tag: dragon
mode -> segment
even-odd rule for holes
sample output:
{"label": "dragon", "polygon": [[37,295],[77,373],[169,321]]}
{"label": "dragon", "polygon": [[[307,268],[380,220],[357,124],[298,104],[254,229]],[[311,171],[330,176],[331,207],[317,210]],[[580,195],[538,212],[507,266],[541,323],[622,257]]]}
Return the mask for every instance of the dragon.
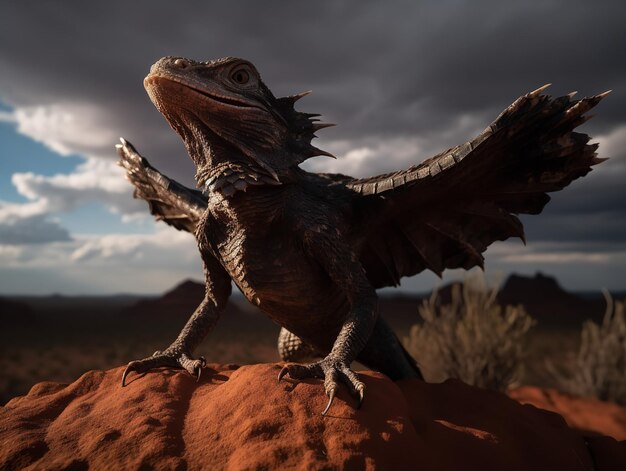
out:
{"label": "dragon", "polygon": [[[560,190],[602,161],[588,135],[573,130],[589,118],[585,114],[610,92],[575,100],[574,93],[556,98],[543,94],[548,84],[515,100],[478,136],[407,169],[363,179],[337,174],[307,172],[298,165],[312,156],[334,156],[310,144],[317,131],[333,124],[319,122],[319,115],[296,111],[294,106],[307,92],[276,99],[251,62],[231,57],[201,63],[182,57],[164,57],[153,64],[143,83],[151,100],[182,140],[196,168],[197,189],[191,189],[160,173],[123,137],[117,147],[126,176],[135,187],[134,197],[146,200],[153,215],[173,227],[194,234],[204,266],[205,296],[173,343],[152,356],[129,362],[121,380],[124,387],[129,373],[141,374],[158,367],[182,368],[199,378],[206,361],[192,356],[194,350],[215,325],[231,293],[232,281],[246,298],[281,326],[279,352],[286,365],[278,373],[278,382],[287,375],[294,380],[321,378],[329,401],[322,414],[326,415],[341,384],[348,388],[360,407],[366,388],[350,365],[356,360],[394,380],[423,377],[415,360],[410,356],[385,320],[378,315],[376,289],[399,284],[401,278],[429,270],[441,276],[444,269],[484,267],[483,253],[492,242],[517,237],[525,241],[519,214],[539,214],[550,199],[548,193]],[[308,364],[302,360],[313,356],[321,358]]]}

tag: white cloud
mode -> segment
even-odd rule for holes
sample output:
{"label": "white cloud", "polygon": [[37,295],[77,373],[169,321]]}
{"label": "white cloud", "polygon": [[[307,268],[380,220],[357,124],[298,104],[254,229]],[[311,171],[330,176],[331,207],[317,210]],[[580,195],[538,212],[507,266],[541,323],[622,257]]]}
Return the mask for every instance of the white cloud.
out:
{"label": "white cloud", "polygon": [[[30,201],[23,203],[0,201],[0,243],[32,243],[32,240],[45,241],[46,237],[37,235],[38,232],[48,233],[48,240],[65,240],[60,235],[64,230],[55,222],[45,219],[57,214],[70,212],[85,204],[92,202],[102,203],[113,213],[130,216],[146,213],[145,203],[132,198],[132,186],[125,180],[123,171],[112,161],[88,156],[72,173],[46,176],[30,172],[12,174],[12,183],[19,194]],[[15,237],[20,232],[32,235],[23,238]]]}
{"label": "white cloud", "polygon": [[[101,201],[111,209],[121,213],[135,212],[142,207],[132,200],[132,187],[125,180],[123,171],[112,161],[104,161],[94,158],[87,158],[85,162],[76,167],[73,173],[48,176],[38,175],[31,172],[13,174],[12,182],[20,194],[35,203],[21,205],[17,204],[7,205],[4,211],[19,214],[21,210],[27,213],[37,210],[42,214],[47,213],[69,211],[87,202],[94,201]],[[0,207],[0,220],[3,211]]]}
{"label": "white cloud", "polygon": [[320,147],[332,153],[338,157],[335,161],[324,157],[317,157],[305,163],[303,167],[310,171],[319,172],[341,173],[353,176],[363,177],[386,171],[394,170],[409,166],[415,163],[423,152],[421,140],[417,138],[392,138],[388,139],[373,139],[358,143],[358,147],[354,147],[356,143],[348,140],[332,141]]}
{"label": "white cloud", "polygon": [[481,112],[474,114],[464,114],[451,121],[450,126],[437,130],[432,130],[428,135],[387,137],[370,137],[357,141],[353,139],[328,141],[319,144],[319,147],[336,155],[338,159],[334,160],[323,157],[317,157],[305,162],[304,167],[311,171],[322,172],[342,173],[358,177],[365,177],[387,172],[399,170],[418,164],[422,161],[458,144],[462,143],[478,134],[488,123]]}
{"label": "white cloud", "polygon": [[131,260],[137,262],[149,265],[162,258],[174,255],[188,262],[199,258],[195,246],[195,240],[192,235],[168,227],[161,223],[157,227],[157,232],[153,234],[109,234],[101,236],[80,238],[80,243],[74,248],[69,257],[70,261],[74,263],[112,263],[117,264]]}
{"label": "white cloud", "polygon": [[610,165],[600,165],[593,170],[600,174],[609,173],[613,174],[617,171],[624,171],[626,166],[626,134],[626,124],[621,124],[605,134],[599,135],[591,141],[599,143],[599,148],[598,153],[600,157],[607,157],[611,159]]}
{"label": "white cloud", "polygon": [[47,213],[47,208],[48,202],[44,199],[40,199],[27,203],[13,203],[4,201],[0,201],[0,224],[10,223],[12,221],[18,218],[30,218],[36,216],[40,216]]}
{"label": "white cloud", "polygon": [[169,262],[175,267],[199,260],[194,238],[191,234],[178,231],[161,223],[154,223],[154,233],[148,234],[133,234],[75,235],[75,240],[63,244],[59,243],[51,244],[48,248],[44,247],[38,248],[39,254],[29,249],[24,249],[16,259],[4,259],[3,263],[21,265],[19,264],[41,263],[41,256],[45,253],[47,261],[42,264],[50,266],[61,266],[69,270],[72,265],[86,265],[97,266],[101,265],[126,263],[139,266],[164,266]]}
{"label": "white cloud", "polygon": [[106,157],[110,158],[113,154],[112,147],[117,138],[108,124],[110,120],[105,110],[93,103],[54,103],[46,106],[24,106],[15,108],[11,113],[5,113],[4,120],[15,122],[18,132],[34,140],[43,144],[60,155],[67,156],[78,153],[87,155],[103,157],[106,148]]}
{"label": "white cloud", "polygon": [[626,125],[623,124],[612,129],[609,133],[600,135],[593,139],[594,142],[598,142],[600,144],[601,154],[606,157],[624,155],[626,148]]}
{"label": "white cloud", "polygon": [[111,212],[124,215],[147,214],[145,202],[133,199],[131,185],[125,181],[122,170],[111,162],[106,162],[99,159],[92,158],[79,165],[73,173],[48,176],[38,175],[31,172],[25,173],[17,173],[12,176],[12,182],[20,194],[30,200],[25,203],[19,203],[0,201],[0,244],[23,244],[42,243],[50,241],[70,240],[69,234],[58,222],[50,220],[52,216],[62,213],[68,213],[87,203],[99,202],[105,205]]}
{"label": "white cloud", "polygon": [[[0,245],[0,277],[3,281],[0,289],[1,293],[33,293],[44,294],[56,291],[67,293],[89,293],[134,292],[157,293],[169,288],[185,278],[194,277],[202,280],[201,262],[194,239],[190,234],[177,231],[160,223],[155,223],[155,232],[151,234],[108,234],[103,236],[85,235],[75,235],[72,241],[25,246],[21,245]],[[34,279],[46,278],[46,283],[41,286],[34,282],[23,286],[23,279]]]}

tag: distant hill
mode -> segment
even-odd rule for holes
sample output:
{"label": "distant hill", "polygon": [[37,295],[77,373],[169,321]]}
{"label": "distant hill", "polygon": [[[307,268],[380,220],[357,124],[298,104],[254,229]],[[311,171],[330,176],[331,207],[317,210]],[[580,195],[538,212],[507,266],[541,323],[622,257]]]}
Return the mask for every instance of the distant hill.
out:
{"label": "distant hill", "polygon": [[188,316],[192,313],[202,300],[204,295],[204,284],[190,280],[185,280],[161,296],[154,299],[148,299],[140,300],[130,307],[128,312],[137,315],[160,316],[177,316],[184,315]]}

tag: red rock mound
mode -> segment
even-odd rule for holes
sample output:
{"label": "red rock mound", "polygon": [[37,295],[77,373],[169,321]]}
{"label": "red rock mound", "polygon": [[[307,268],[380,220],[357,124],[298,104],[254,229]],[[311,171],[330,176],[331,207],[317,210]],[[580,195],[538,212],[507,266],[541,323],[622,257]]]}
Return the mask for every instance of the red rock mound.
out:
{"label": "red rock mound", "polygon": [[452,380],[438,385],[409,381],[395,383],[376,373],[366,372],[361,375],[368,389],[362,409],[355,412],[353,399],[341,393],[327,418],[320,417],[326,401],[319,381],[276,383],[279,366],[263,364],[238,368],[229,366],[207,368],[199,384],[186,373],[165,371],[134,378],[124,390],[120,386],[121,369],[88,372],[71,385],[39,383],[27,396],[16,398],[0,409],[0,469],[77,469],[273,469],[278,468],[321,469],[538,470],[626,469],[626,445],[604,436],[590,442],[569,427],[559,415],[519,403],[502,394],[474,388]]}
{"label": "red rock mound", "polygon": [[563,416],[569,425],[587,435],[607,435],[619,440],[626,440],[626,409],[615,404],[601,401],[590,398],[581,398],[550,389],[546,390],[534,387],[526,386],[509,391],[508,395],[519,402],[533,405],[537,407],[555,412]]}

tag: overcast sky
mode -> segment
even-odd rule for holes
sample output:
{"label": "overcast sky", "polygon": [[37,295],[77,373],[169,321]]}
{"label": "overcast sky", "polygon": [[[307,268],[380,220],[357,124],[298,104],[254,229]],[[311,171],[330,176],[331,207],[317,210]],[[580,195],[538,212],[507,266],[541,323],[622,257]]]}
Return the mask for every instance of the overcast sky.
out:
{"label": "overcast sky", "polygon": [[[557,276],[566,288],[579,290],[626,289],[626,65],[625,2],[616,1],[406,1],[290,1],[188,2],[149,1],[3,2],[0,6],[0,294],[161,292],[185,278],[201,278],[201,266],[192,237],[152,221],[143,202],[132,200],[131,189],[115,165],[114,146],[119,136],[127,137],[158,169],[190,186],[194,170],[181,142],[149,101],[141,83],[151,64],[164,55],[179,55],[202,60],[232,55],[254,61],[268,86],[279,96],[311,89],[315,93],[299,102],[299,110],[319,113],[339,126],[321,132],[317,145],[340,156],[336,161],[321,157],[306,164],[306,169],[364,176],[406,167],[474,136],[518,96],[551,81],[550,93],[557,95],[576,90],[583,96],[613,89],[613,93],[595,109],[596,117],[583,127],[600,145],[600,155],[611,159],[554,197],[542,215],[525,218],[528,246],[516,241],[496,244],[488,250],[486,270],[489,275],[540,271]],[[428,273],[403,282],[405,289],[424,291],[437,281]]]}

